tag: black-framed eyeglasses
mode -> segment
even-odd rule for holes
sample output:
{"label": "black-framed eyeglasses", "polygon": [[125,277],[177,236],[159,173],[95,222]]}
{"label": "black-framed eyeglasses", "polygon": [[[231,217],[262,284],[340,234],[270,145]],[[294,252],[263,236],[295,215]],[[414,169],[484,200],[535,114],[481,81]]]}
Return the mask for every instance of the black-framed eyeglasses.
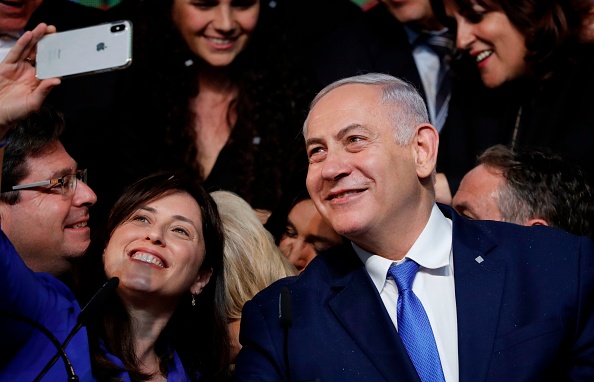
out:
{"label": "black-framed eyeglasses", "polygon": [[37,182],[32,183],[13,186],[11,190],[19,190],[30,189],[43,186],[51,186],[50,188],[58,185],[60,186],[61,194],[65,196],[69,196],[73,195],[76,189],[77,185],[77,181],[79,180],[86,184],[87,182],[87,168],[82,170],[78,170],[73,174],[69,174],[58,178]]}

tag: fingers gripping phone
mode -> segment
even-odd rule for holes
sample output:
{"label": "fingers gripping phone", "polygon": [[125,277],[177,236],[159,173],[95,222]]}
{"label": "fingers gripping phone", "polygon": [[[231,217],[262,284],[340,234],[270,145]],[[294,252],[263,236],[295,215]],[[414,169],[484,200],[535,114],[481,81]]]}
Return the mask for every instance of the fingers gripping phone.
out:
{"label": "fingers gripping phone", "polygon": [[126,19],[121,21],[106,23],[88,27],[45,35],[37,44],[36,65],[36,76],[40,79],[56,77],[69,77],[97,73],[126,68],[132,63],[132,23]]}

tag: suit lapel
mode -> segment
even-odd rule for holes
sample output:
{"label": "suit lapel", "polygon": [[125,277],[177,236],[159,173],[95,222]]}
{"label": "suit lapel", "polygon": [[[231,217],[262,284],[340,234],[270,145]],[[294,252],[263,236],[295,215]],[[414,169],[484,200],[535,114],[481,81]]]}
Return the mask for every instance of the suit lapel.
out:
{"label": "suit lapel", "polygon": [[458,327],[458,344],[460,381],[473,381],[486,380],[488,368],[491,360],[496,332],[505,279],[505,266],[495,259],[489,257],[488,253],[497,246],[495,241],[488,232],[478,225],[469,223],[454,212],[445,215],[453,219],[453,249],[455,284]]}
{"label": "suit lapel", "polygon": [[[453,250],[458,329],[459,382],[486,380],[489,365],[491,361],[505,279],[505,266],[497,260],[489,257],[489,253],[498,245],[490,233],[478,224],[467,221],[459,216],[452,209],[440,205],[442,212],[453,221]],[[348,271],[338,272],[332,282],[332,289],[336,292],[329,304],[337,318],[386,380],[394,381],[396,376],[404,381],[419,381],[417,374],[375,288],[361,263],[349,244],[343,246],[341,265],[336,264],[338,268],[344,268],[345,263],[358,264]]]}
{"label": "suit lapel", "polygon": [[[380,298],[379,294],[373,285],[362,263],[357,257],[358,267],[342,276],[335,279],[332,286],[337,294],[330,300],[329,305],[341,323],[358,345],[387,381],[401,380],[406,381],[419,381],[417,374]],[[343,253],[343,256],[357,256],[349,243],[343,247],[348,247],[348,255]]]}

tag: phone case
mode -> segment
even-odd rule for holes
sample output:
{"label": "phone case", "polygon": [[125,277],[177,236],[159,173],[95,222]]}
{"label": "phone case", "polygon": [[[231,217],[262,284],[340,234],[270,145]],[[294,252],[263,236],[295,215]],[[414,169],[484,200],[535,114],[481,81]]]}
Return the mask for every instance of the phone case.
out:
{"label": "phone case", "polygon": [[71,30],[47,35],[38,41],[36,60],[36,76],[40,79],[56,77],[68,77],[102,72],[126,68],[132,63],[132,23],[126,19],[121,21],[106,23],[84,28]]}

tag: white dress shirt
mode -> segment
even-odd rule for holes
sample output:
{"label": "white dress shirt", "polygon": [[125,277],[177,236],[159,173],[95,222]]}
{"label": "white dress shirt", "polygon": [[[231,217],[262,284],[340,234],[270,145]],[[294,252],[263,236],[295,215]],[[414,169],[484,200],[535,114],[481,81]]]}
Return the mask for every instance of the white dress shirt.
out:
{"label": "white dress shirt", "polygon": [[[427,45],[420,44],[414,45],[414,43],[419,35],[418,33],[407,27],[405,27],[408,37],[409,42],[413,45],[413,49],[412,54],[424,88],[429,115],[431,121],[436,121],[436,105],[438,76],[439,74],[441,62],[440,58],[437,53]],[[435,126],[440,133],[442,126]],[[435,34],[445,33],[445,29],[444,31],[436,32]]]}
{"label": "white dress shirt", "polygon": [[[405,257],[415,261],[419,264],[419,270],[414,280],[412,289],[424,306],[433,331],[446,382],[454,382],[459,381],[457,329],[457,321],[452,246],[452,222],[442,214],[438,207],[434,204],[428,223]],[[395,262],[368,252],[353,243],[353,248],[362,261],[380,295],[394,325],[397,329],[397,307],[398,289],[393,279],[387,277],[389,267]],[[395,263],[401,263],[404,259]]]}

